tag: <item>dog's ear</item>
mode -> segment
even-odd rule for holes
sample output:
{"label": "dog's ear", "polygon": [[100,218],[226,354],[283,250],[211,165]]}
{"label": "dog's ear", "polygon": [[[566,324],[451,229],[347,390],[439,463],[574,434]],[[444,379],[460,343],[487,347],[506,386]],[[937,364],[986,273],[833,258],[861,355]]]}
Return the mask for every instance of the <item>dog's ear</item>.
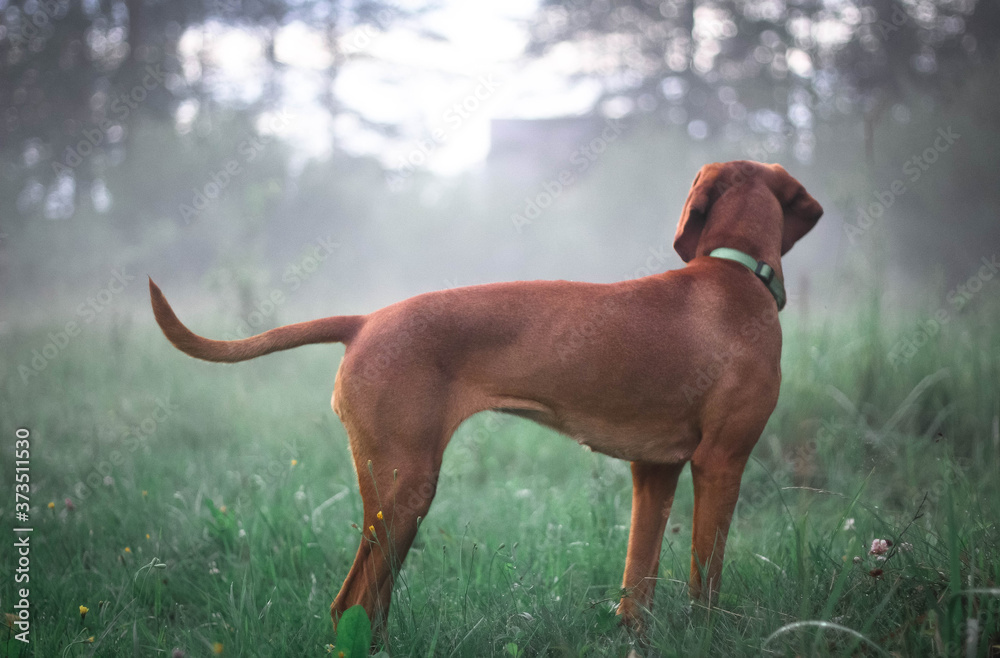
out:
{"label": "dog's ear", "polygon": [[779,165],[772,165],[778,177],[775,192],[783,208],[784,222],[782,237],[782,255],[788,252],[795,243],[813,228],[824,212],[822,206],[805,190],[804,186]]}
{"label": "dog's ear", "polygon": [[675,235],[673,247],[685,263],[694,258],[699,240],[705,225],[709,208],[712,202],[712,193],[718,176],[717,165],[705,165],[699,171],[689,192]]}

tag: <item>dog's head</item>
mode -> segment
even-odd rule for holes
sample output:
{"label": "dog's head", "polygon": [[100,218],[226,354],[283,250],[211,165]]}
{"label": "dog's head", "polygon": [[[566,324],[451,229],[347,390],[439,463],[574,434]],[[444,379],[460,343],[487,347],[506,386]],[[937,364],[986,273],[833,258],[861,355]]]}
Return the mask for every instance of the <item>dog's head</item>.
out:
{"label": "dog's head", "polygon": [[[781,255],[785,254],[792,246],[814,226],[823,213],[822,207],[805,189],[801,184],[779,165],[745,161],[735,161],[705,165],[697,174],[686,201],[674,240],[674,248],[686,263],[697,255],[699,242],[714,205],[726,194],[759,194],[762,188],[767,190],[777,202],[770,201],[770,205],[781,210]],[[739,221],[764,221],[757,212]]]}

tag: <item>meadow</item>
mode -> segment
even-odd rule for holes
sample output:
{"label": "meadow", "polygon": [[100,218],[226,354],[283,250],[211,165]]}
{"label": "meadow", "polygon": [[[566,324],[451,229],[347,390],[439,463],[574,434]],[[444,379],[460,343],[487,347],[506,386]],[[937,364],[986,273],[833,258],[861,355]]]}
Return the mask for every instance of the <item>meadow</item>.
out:
{"label": "meadow", "polygon": [[[827,319],[784,313],[783,386],[778,406],[747,468],[727,551],[721,600],[709,609],[687,600],[692,500],[690,473],[682,476],[663,547],[656,601],[646,648],[618,626],[614,613],[624,564],[631,497],[628,464],[586,451],[568,439],[522,420],[497,414],[478,415],[461,426],[446,454],[439,492],[396,585],[385,648],[391,656],[625,656],[633,646],[646,656],[840,655],[1000,656],[1000,332],[995,325],[1000,309],[984,298],[961,312],[923,345],[900,348],[925,318],[917,312],[887,327],[875,303]],[[25,384],[16,367],[46,342],[46,330],[7,334],[0,401],[2,408],[4,518],[12,518],[12,447],[17,426],[31,430],[31,644],[16,642],[9,627],[0,631],[0,653],[11,656],[321,656],[338,653],[328,610],[358,548],[361,505],[344,430],[328,405],[341,346],[312,346],[233,366],[200,363],[177,352],[149,324],[83,332]],[[13,558],[8,534],[0,566],[3,613],[14,611]],[[886,554],[869,554],[875,538],[892,542]],[[204,322],[192,325],[212,336]]]}

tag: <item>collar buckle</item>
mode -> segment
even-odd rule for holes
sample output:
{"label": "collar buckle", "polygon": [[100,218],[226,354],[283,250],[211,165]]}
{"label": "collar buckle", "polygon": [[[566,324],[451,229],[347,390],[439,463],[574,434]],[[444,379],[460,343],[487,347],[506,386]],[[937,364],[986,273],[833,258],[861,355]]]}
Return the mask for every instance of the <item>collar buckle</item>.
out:
{"label": "collar buckle", "polygon": [[763,261],[758,261],[754,272],[766,285],[770,285],[775,276],[775,272],[773,268]]}
{"label": "collar buckle", "polygon": [[730,260],[741,264],[753,273],[764,284],[776,301],[779,312],[785,307],[786,296],[782,280],[776,274],[774,268],[762,261],[757,260],[748,254],[732,248],[721,247],[711,251],[708,256]]}

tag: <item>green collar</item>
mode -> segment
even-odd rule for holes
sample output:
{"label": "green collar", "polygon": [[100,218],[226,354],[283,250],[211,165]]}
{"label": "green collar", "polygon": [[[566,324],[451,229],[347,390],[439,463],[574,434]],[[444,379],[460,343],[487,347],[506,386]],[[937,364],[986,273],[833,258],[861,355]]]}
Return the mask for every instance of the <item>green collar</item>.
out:
{"label": "green collar", "polygon": [[751,271],[765,284],[777,303],[779,312],[784,308],[786,301],[786,296],[783,284],[773,268],[763,261],[758,261],[751,256],[739,250],[724,247],[715,249],[707,255],[711,257],[726,259],[734,261],[743,265]]}

